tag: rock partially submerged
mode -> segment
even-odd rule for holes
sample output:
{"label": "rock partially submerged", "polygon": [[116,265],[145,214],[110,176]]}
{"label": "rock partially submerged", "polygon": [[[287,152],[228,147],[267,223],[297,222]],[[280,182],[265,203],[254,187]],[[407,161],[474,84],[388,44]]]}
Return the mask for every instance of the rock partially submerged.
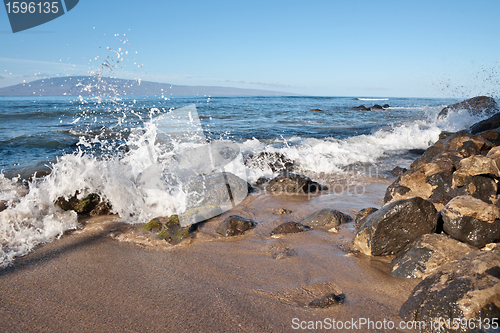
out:
{"label": "rock partially submerged", "polygon": [[323,209],[316,212],[303,219],[303,220],[299,222],[303,225],[308,226],[312,228],[317,228],[326,226],[329,227],[335,227],[345,223],[351,222],[352,218],[348,215],[336,210],[332,209]]}
{"label": "rock partially submerged", "polygon": [[386,255],[396,253],[403,249],[410,243],[422,235],[435,232],[438,220],[438,214],[432,202],[423,199],[419,197],[396,201],[383,207],[379,210],[369,215],[366,221],[357,233],[351,245],[351,251],[357,253],[362,253],[368,255]]}
{"label": "rock partially submerged", "polygon": [[274,194],[289,194],[293,193],[302,194],[315,193],[323,189],[324,187],[305,176],[291,173],[281,173],[281,174],[269,182],[269,183],[266,187],[267,191]]}
{"label": "rock partially submerged", "polygon": [[295,162],[289,158],[285,154],[278,152],[269,152],[265,151],[255,155],[250,153],[245,159],[245,165],[250,168],[258,169],[262,169],[269,168],[273,173],[292,172],[297,166]]}
{"label": "rock partially submerged", "polygon": [[485,96],[476,96],[478,97],[471,98],[462,102],[450,105],[446,107],[439,113],[438,118],[441,118],[447,116],[449,112],[455,112],[459,110],[466,110],[472,115],[476,116],[484,114],[491,114],[499,111],[498,106],[494,98]]}
{"label": "rock partially submerged", "polygon": [[293,222],[286,222],[281,224],[275,228],[271,231],[271,236],[292,233],[296,233],[306,231],[310,229],[310,227],[302,225],[301,223]]}
{"label": "rock partially submerged", "polygon": [[100,215],[107,215],[111,213],[112,207],[108,202],[102,201],[99,195],[95,193],[91,193],[84,197],[80,199],[78,198],[79,194],[78,192],[68,199],[61,197],[58,198],[55,203],[61,208],[66,211],[72,210],[81,215],[89,214],[93,216]]}
{"label": "rock partially submerged", "polygon": [[[470,255],[460,260],[445,265],[437,269],[415,287],[410,296],[400,309],[399,316],[405,320],[410,321],[439,322],[440,319],[451,319],[449,322],[442,320],[440,324],[443,331],[455,331],[449,324],[453,324],[453,319],[467,321],[472,320],[477,324],[480,319],[484,324],[487,319],[500,318],[500,256],[493,251]],[[464,330],[455,330],[462,332],[470,332],[478,327],[466,326]],[[423,330],[430,333],[432,330]]]}
{"label": "rock partially submerged", "polygon": [[345,295],[343,294],[337,295],[333,293],[330,293],[318,299],[316,299],[310,302],[308,306],[314,308],[326,308],[344,303],[345,299]]}
{"label": "rock partially submerged", "polygon": [[158,237],[173,245],[176,245],[180,243],[184,240],[190,238],[192,226],[188,226],[182,227],[179,219],[178,215],[172,215],[169,217],[158,217],[153,219],[144,225],[143,228],[145,230],[154,232],[159,230]]}
{"label": "rock partially submerged", "polygon": [[225,237],[237,236],[242,234],[246,231],[251,229],[255,227],[256,223],[254,221],[235,215],[233,215],[228,217],[220,224],[216,230],[216,232],[220,234]]}
{"label": "rock partially submerged", "polygon": [[438,234],[434,233],[424,235],[413,242],[404,250],[399,253],[393,260],[391,264],[391,270],[393,275],[406,278],[425,278],[430,275],[433,271],[447,263],[461,259],[470,254],[478,251],[478,249],[451,238],[443,234]]}

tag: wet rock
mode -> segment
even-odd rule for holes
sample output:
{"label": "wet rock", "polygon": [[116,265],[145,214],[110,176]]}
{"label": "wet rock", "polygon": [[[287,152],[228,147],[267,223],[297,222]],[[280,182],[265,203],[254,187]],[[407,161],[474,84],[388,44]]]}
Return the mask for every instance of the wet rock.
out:
{"label": "wet rock", "polygon": [[472,141],[477,145],[480,150],[487,144],[486,140],[476,136],[474,136],[466,131],[459,131],[447,138],[443,142],[443,148],[447,151],[456,151],[460,150],[465,142]]}
{"label": "wet rock", "polygon": [[383,110],[383,107],[377,104],[373,105],[371,108],[370,106],[370,110]]}
{"label": "wet rock", "polygon": [[500,172],[494,160],[484,156],[476,155],[466,158],[465,158],[460,161],[458,170],[453,173],[453,186],[458,187],[465,185],[465,177],[470,176],[483,175],[487,175],[496,178],[500,178]]}
{"label": "wet rock", "polygon": [[330,227],[335,227],[345,223],[351,222],[352,218],[348,215],[336,210],[330,209],[323,209],[310,215],[304,219],[300,222],[303,225],[308,226],[312,228],[316,228],[325,226]]}
{"label": "wet rock", "polygon": [[356,110],[364,111],[368,111],[371,109],[366,107],[363,105],[359,105],[361,106],[356,106],[351,108],[351,109]]}
{"label": "wet rock", "polygon": [[400,252],[393,260],[391,264],[391,268],[392,274],[399,277],[412,278],[425,278],[438,268],[447,263],[455,261],[463,258],[471,253],[478,252],[478,249],[466,244],[453,239],[446,235],[433,233],[424,235],[419,238],[410,244],[405,250]]}
{"label": "wet rock", "polygon": [[[482,252],[478,254],[472,254],[460,260],[445,265],[437,269],[414,288],[410,296],[400,309],[399,316],[408,321],[423,321],[427,323],[435,322],[441,318],[454,318],[458,320],[476,320],[482,320],[483,324],[486,318],[500,318],[500,255],[490,252]],[[476,327],[469,327],[464,330],[453,330],[446,321],[441,321],[441,332],[472,332]],[[430,333],[432,330],[423,330]],[[452,319],[449,323],[453,324]]]}
{"label": "wet rock", "polygon": [[384,104],[382,107],[385,109],[390,107],[390,105],[388,104]]}
{"label": "wet rock", "polygon": [[456,133],[454,132],[442,131],[439,135],[439,139],[442,140],[443,140]]}
{"label": "wet rock", "polygon": [[284,248],[283,250],[272,254],[273,259],[278,259],[276,260],[284,259],[296,256],[298,255],[297,251],[291,248]]}
{"label": "wet rock", "polygon": [[434,145],[432,146],[431,146],[423,153],[422,158],[429,162],[435,157],[445,151],[444,148]]}
{"label": "wet rock", "polygon": [[295,162],[282,153],[276,152],[262,152],[256,155],[251,154],[246,157],[245,161],[245,165],[250,168],[255,169],[264,169],[269,168],[273,173],[284,172],[292,172],[296,167]]}
{"label": "wet rock", "polygon": [[221,173],[217,172],[212,174],[198,177],[188,184],[187,191],[193,195],[193,202],[196,202],[195,207],[188,207],[190,208],[194,208],[202,206],[209,206],[232,207],[245,199],[248,194],[251,190],[251,186],[246,181],[231,173],[227,172]]}
{"label": "wet rock", "polygon": [[451,200],[440,212],[443,220],[443,229],[447,234],[456,239],[479,248],[483,247],[487,244],[500,239],[500,213],[499,209],[494,205],[488,204],[481,200],[470,196],[458,196]]}
{"label": "wet rock", "polygon": [[423,152],[424,154],[426,150],[425,149],[421,149],[415,148],[417,149],[409,149],[408,152],[412,154],[419,155],[423,155]]}
{"label": "wet rock", "polygon": [[479,148],[475,142],[471,140],[467,141],[463,143],[461,148],[459,148],[458,153],[464,157],[465,158],[475,155],[476,155],[480,154],[480,150]]}
{"label": "wet rock", "polygon": [[435,232],[438,220],[438,214],[432,202],[423,199],[419,197],[393,202],[384,206],[379,210],[369,215],[366,221],[357,233],[351,245],[351,251],[362,253],[368,255],[386,255],[396,253],[403,249],[410,243],[422,235]]}
{"label": "wet rock", "polygon": [[456,195],[456,191],[452,187],[452,176],[449,174],[443,172],[439,172],[430,176],[426,179],[426,183],[432,186],[432,193],[428,199],[435,204],[443,205],[439,208],[441,208],[445,205]]}
{"label": "wet rock", "polygon": [[421,157],[419,157],[412,162],[410,166],[410,169],[414,169],[419,168],[428,163],[430,162]]}
{"label": "wet rock", "polygon": [[475,198],[480,199],[485,202],[491,204],[496,204],[498,200],[497,195],[498,187],[496,181],[488,177],[482,176],[467,176],[464,180],[464,186],[457,188],[454,192],[455,196],[460,196],[469,195]]}
{"label": "wet rock", "polygon": [[336,305],[344,303],[345,299],[345,295],[344,294],[336,295],[334,293],[330,293],[318,299],[316,299],[310,302],[308,306],[314,308],[327,308]]}
{"label": "wet rock", "polygon": [[300,193],[304,194],[308,193],[312,193],[320,191],[323,187],[309,178],[305,176],[291,173],[283,173],[278,176],[269,182],[270,183],[266,186],[266,190],[274,194],[295,193]]}
{"label": "wet rock", "polygon": [[309,110],[311,111],[323,111],[321,109],[315,108],[313,109]]}
{"label": "wet rock", "polygon": [[142,229],[146,231],[153,232],[160,232],[162,228],[162,226],[160,218],[154,218],[142,226]]}
{"label": "wet rock", "polygon": [[404,197],[407,193],[411,192],[411,189],[405,186],[403,186],[396,182],[395,182],[389,186],[386,190],[386,192],[384,198],[384,203],[391,202],[404,198]]}
{"label": "wet rock", "polygon": [[455,112],[459,110],[467,110],[470,114],[474,116],[478,116],[486,114],[492,114],[499,111],[498,106],[494,98],[489,97],[485,96],[478,96],[459,103],[453,104],[446,107],[438,114],[438,118],[441,118],[447,116],[449,112]]}
{"label": "wet rock", "polygon": [[168,218],[162,217],[156,219],[158,223],[162,225],[162,228],[158,236],[160,238],[165,239],[169,243],[173,245],[179,244],[182,241],[190,237],[191,226],[187,226],[183,227],[181,226],[180,221],[178,215],[172,215]]}
{"label": "wet rock", "polygon": [[488,142],[490,142],[491,146],[494,147],[500,145],[500,132],[499,134],[500,128],[495,128],[497,129],[489,130],[485,131],[478,134],[475,137],[480,140],[484,140]]}
{"label": "wet rock", "polygon": [[219,205],[210,205],[208,206],[196,207],[188,210],[185,212],[179,215],[179,218],[182,226],[192,225],[209,219],[213,217],[221,214],[224,212]]}
{"label": "wet rock", "polygon": [[459,156],[458,157],[458,153],[450,152],[444,152],[434,157],[431,162],[437,164],[441,169],[444,172],[451,175],[454,171],[460,167],[460,161],[461,161],[463,157]]}
{"label": "wet rock", "polygon": [[356,228],[359,229],[364,223],[370,214],[371,214],[377,211],[378,209],[373,207],[369,207],[361,210],[356,215],[354,223]]}
{"label": "wet rock", "polygon": [[499,128],[500,126],[500,113],[497,113],[489,118],[481,121],[474,124],[470,127],[470,130],[472,134],[476,134],[482,132]]}
{"label": "wet rock", "polygon": [[305,226],[300,223],[294,222],[286,222],[281,224],[275,228],[271,231],[271,236],[275,235],[292,233],[296,233],[309,230],[310,228],[309,226]]}
{"label": "wet rock", "polygon": [[251,229],[255,227],[256,223],[254,221],[240,217],[240,216],[233,215],[228,217],[220,224],[216,230],[216,232],[220,234],[225,237],[240,235],[246,231]]}
{"label": "wet rock", "polygon": [[65,197],[60,197],[56,200],[56,204],[61,208],[66,211],[73,210],[79,214],[88,214],[92,211],[97,208],[97,206],[101,203],[101,199],[99,195],[95,193],[89,194],[81,199],[77,199],[79,194],[78,192],[68,199],[64,198]]}
{"label": "wet rock", "polygon": [[91,210],[89,214],[92,216],[97,216],[108,215],[112,214],[112,206],[107,202],[101,201],[96,207]]}
{"label": "wet rock", "polygon": [[408,170],[406,168],[402,168],[398,166],[397,166],[391,170],[390,173],[395,176],[396,176],[396,177],[401,175],[402,174]]}
{"label": "wet rock", "polygon": [[496,147],[494,147],[489,150],[486,156],[487,157],[494,160],[498,168],[499,165],[500,167],[500,146]]}

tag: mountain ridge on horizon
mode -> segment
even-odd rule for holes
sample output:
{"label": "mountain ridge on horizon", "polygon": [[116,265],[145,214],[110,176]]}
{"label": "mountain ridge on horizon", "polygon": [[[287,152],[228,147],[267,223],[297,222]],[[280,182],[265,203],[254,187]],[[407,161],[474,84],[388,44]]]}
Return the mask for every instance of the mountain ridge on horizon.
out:
{"label": "mountain ridge on horizon", "polygon": [[106,77],[82,76],[68,76],[66,77],[52,77],[0,88],[0,96],[80,96],[103,95],[163,95],[167,96],[172,95],[234,95],[263,96],[301,96],[298,94],[285,92],[255,89],[251,89],[216,86],[195,86],[177,85],[139,80],[122,79]]}

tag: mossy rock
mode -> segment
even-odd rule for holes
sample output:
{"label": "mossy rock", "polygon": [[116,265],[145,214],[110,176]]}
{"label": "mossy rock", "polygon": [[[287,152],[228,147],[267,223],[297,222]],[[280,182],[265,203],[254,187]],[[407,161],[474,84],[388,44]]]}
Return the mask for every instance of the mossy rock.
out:
{"label": "mossy rock", "polygon": [[79,214],[89,214],[93,210],[101,203],[101,199],[99,195],[95,193],[91,193],[82,199],[77,199],[78,192],[70,198],[68,199],[63,197],[59,197],[55,203],[65,211],[73,210]]}
{"label": "mossy rock", "polygon": [[158,237],[164,239],[169,243],[174,245],[179,244],[183,240],[190,237],[190,226],[181,227],[180,221],[178,215],[171,215],[166,221],[163,225]]}
{"label": "mossy rock", "polygon": [[153,231],[158,232],[162,229],[162,225],[159,219],[160,218],[154,218],[147,223],[142,226],[142,229],[148,231]]}

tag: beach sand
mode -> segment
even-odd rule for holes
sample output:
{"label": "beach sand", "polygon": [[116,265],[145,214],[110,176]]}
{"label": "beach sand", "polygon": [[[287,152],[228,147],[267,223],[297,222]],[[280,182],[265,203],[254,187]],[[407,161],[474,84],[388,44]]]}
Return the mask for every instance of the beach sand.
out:
{"label": "beach sand", "polygon": [[[348,247],[355,233],[353,223],[342,225],[338,233],[315,230],[273,238],[268,235],[274,227],[285,221],[297,221],[322,208],[338,209],[353,216],[355,211],[370,206],[380,207],[388,182],[371,182],[363,195],[335,194],[315,196],[273,196],[262,193],[253,193],[234,209],[200,225],[190,241],[175,247],[157,247],[153,237],[142,234],[137,227],[121,227],[119,220],[113,221],[108,217],[91,218],[83,229],[66,234],[61,239],[38,247],[29,255],[17,259],[12,266],[0,271],[0,332],[292,332],[301,322],[304,328],[312,321],[323,321],[327,318],[349,322],[363,318],[375,321],[394,321],[397,329],[376,331],[398,332],[398,310],[419,280],[397,278],[390,274],[388,257],[373,258],[348,254]],[[257,227],[243,235],[225,239],[215,233],[215,229],[224,218],[233,214],[252,219],[258,223]],[[308,308],[306,304],[331,292],[346,295],[345,303],[325,309]],[[153,239],[152,246],[134,244],[140,237]],[[279,214],[280,207],[292,210],[290,214]],[[374,331],[363,328],[359,332]]]}

